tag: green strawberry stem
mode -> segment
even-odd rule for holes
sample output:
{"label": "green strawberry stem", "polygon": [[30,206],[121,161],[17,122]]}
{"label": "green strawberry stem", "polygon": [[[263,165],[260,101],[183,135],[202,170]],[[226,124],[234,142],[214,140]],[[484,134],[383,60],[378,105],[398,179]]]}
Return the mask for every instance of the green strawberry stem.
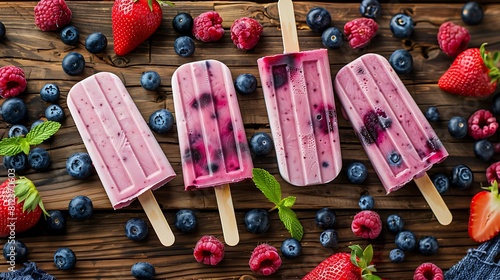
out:
{"label": "green strawberry stem", "polygon": [[495,180],[494,180],[491,186],[487,187],[482,187],[482,189],[490,191],[493,197],[499,198],[499,186],[497,181]]}
{"label": "green strawberry stem", "polygon": [[491,53],[486,51],[484,47],[488,44],[487,43],[483,43],[480,48],[480,53],[485,65],[489,70],[488,74],[491,79],[491,83],[495,83],[499,81],[500,79],[500,71],[498,67],[496,65],[500,58],[500,53],[498,52]]}
{"label": "green strawberry stem", "polygon": [[[148,0],[148,5],[151,11],[153,11],[153,1],[159,2],[160,6],[164,6],[167,5],[171,7],[175,6],[175,4],[169,1],[161,0]],[[135,2],[137,2],[140,0],[135,0]]]}
{"label": "green strawberry stem", "polygon": [[45,216],[50,216],[45,209],[42,200],[36,187],[32,181],[22,175],[21,177],[15,181],[16,185],[14,189],[14,193],[17,198],[19,203],[24,202],[23,207],[23,211],[27,211],[29,212],[34,211],[39,206]]}
{"label": "green strawberry stem", "polygon": [[352,264],[353,264],[361,269],[362,279],[367,280],[380,280],[381,278],[371,273],[376,272],[375,265],[371,264],[373,256],[373,248],[370,243],[364,250],[358,245],[353,245],[348,247],[352,250],[351,253],[350,260]]}

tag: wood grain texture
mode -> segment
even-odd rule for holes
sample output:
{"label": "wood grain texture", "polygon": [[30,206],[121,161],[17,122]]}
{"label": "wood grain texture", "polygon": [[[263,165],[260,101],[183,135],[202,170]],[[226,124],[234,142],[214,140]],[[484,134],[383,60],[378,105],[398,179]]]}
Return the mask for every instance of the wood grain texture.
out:
{"label": "wood grain texture", "polygon": [[[15,65],[23,67],[28,79],[28,88],[22,96],[30,110],[27,125],[44,116],[46,104],[38,94],[41,87],[48,82],[56,83],[63,93],[59,102],[68,115],[59,132],[49,141],[39,146],[48,149],[52,159],[50,171],[41,173],[30,170],[24,174],[37,183],[47,209],[58,209],[66,211],[69,200],[76,195],[86,195],[94,201],[95,213],[90,220],[80,222],[69,219],[66,234],[54,236],[46,233],[41,224],[33,230],[16,236],[30,247],[30,259],[59,279],[132,279],[130,268],[134,262],[149,261],[156,267],[157,279],[263,279],[249,270],[248,262],[252,249],[259,243],[266,242],[277,247],[290,236],[280,223],[276,212],[271,212],[272,223],[269,232],[259,235],[247,233],[243,221],[246,210],[257,208],[269,209],[273,207],[250,181],[232,184],[231,191],[241,241],[234,247],[226,246],[226,258],[217,268],[196,263],[192,254],[196,242],[203,234],[212,234],[223,239],[214,190],[184,191],[176,128],[164,135],[155,135],[178,176],[154,194],[176,236],[175,244],[168,248],[161,246],[152,229],[145,242],[133,242],[124,236],[124,224],[131,217],[141,217],[147,220],[138,200],[125,209],[113,211],[97,175],[83,181],[73,179],[65,171],[65,159],[74,152],[86,150],[66,106],[66,94],[75,83],[97,72],[106,71],[115,73],[122,79],[145,119],[157,109],[164,108],[174,111],[170,78],[177,67],[184,63],[204,59],[217,59],[228,65],[234,78],[241,73],[250,73],[259,78],[256,60],[263,56],[283,52],[277,4],[273,2],[219,1],[176,2],[175,8],[163,8],[163,22],[155,34],[126,57],[114,55],[110,16],[112,1],[67,1],[73,13],[72,23],[81,31],[79,46],[73,47],[62,44],[58,32],[42,32],[34,26],[33,9],[37,2],[0,2],[0,19],[7,27],[7,38],[0,46],[0,66]],[[317,186],[295,187],[286,183],[279,175],[274,152],[264,157],[254,158],[254,166],[269,170],[281,184],[284,194],[297,196],[295,209],[304,226],[303,255],[297,259],[284,259],[282,268],[274,275],[265,279],[300,279],[320,262],[334,252],[346,251],[349,244],[374,244],[379,275],[389,279],[412,279],[414,269],[423,262],[430,261],[446,270],[461,259],[468,249],[480,245],[468,238],[467,225],[470,200],[486,181],[485,170],[491,162],[500,160],[499,155],[487,163],[474,157],[472,138],[454,139],[447,131],[447,121],[456,114],[466,117],[479,108],[490,108],[491,98],[465,98],[444,93],[437,86],[437,81],[453,60],[440,51],[436,37],[439,25],[448,20],[461,24],[460,10],[465,1],[447,4],[424,1],[417,3],[397,3],[387,0],[383,5],[378,34],[369,46],[361,50],[352,50],[345,44],[341,49],[329,50],[332,76],[346,64],[365,53],[376,52],[388,58],[395,49],[405,48],[413,54],[414,70],[401,78],[422,110],[431,105],[437,106],[441,114],[441,120],[432,124],[450,154],[449,158],[429,171],[430,176],[441,172],[449,174],[454,165],[466,163],[474,171],[474,186],[467,190],[450,189],[443,197],[455,218],[449,226],[439,225],[414,182],[387,196],[349,123],[338,113],[343,167],[356,160],[365,163],[369,171],[368,180],[362,185],[350,184],[343,171],[332,183]],[[394,248],[394,236],[384,228],[381,237],[370,241],[356,238],[349,229],[352,218],[358,211],[357,199],[366,192],[375,197],[375,208],[384,221],[391,213],[399,213],[406,221],[405,228],[414,231],[418,237],[433,235],[439,240],[440,248],[436,256],[423,256],[417,252],[409,252],[402,264],[394,264],[389,261],[388,252]],[[178,12],[188,12],[194,16],[208,10],[220,12],[226,33],[221,41],[213,43],[196,42],[196,53],[190,58],[179,57],[173,50],[173,42],[178,35],[171,28],[171,20]],[[323,6],[330,11],[334,25],[341,28],[347,21],[359,17],[359,0],[350,3],[312,2],[294,2],[300,50],[323,48],[319,34],[311,32],[305,22],[306,13],[314,6]],[[486,41],[490,50],[500,50],[500,35],[496,29],[500,24],[500,4],[483,0],[485,12],[484,22],[476,26],[467,26],[471,34],[470,47],[477,47]],[[261,86],[254,95],[238,96],[248,138],[256,132],[270,132]],[[233,21],[244,16],[256,18],[264,27],[263,35],[255,50],[244,52],[236,49],[229,36],[229,29]],[[339,247],[334,250],[322,248],[318,240],[321,230],[314,224],[314,213],[323,206],[337,210]],[[414,34],[409,39],[401,40],[391,36],[389,21],[393,14],[402,11],[411,13],[416,23]],[[182,234],[173,227],[175,212],[183,208],[192,208],[198,213],[199,227],[194,234]],[[52,262],[53,251],[62,246],[72,247],[79,259],[75,270],[58,272]],[[61,60],[70,51],[78,51],[85,57],[86,67],[83,74],[75,77],[66,75],[61,68]],[[108,47],[104,53],[93,56],[84,49],[84,39],[98,30],[108,37]],[[145,91],[139,84],[141,72],[155,69],[162,77],[161,87],[155,92]],[[9,125],[0,119],[0,137],[6,137]],[[0,260],[0,271],[7,271],[8,265]],[[6,177],[7,171],[1,166],[0,179]],[[497,134],[491,140],[499,143]]]}

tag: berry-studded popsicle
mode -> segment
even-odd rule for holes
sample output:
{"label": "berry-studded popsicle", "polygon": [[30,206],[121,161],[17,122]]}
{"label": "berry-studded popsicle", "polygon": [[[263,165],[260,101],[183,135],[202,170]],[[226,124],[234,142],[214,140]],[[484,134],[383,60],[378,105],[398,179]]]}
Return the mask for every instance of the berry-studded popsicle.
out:
{"label": "berry-studded popsicle", "polygon": [[172,87],[180,149],[182,160],[182,166],[185,189],[189,190],[214,187],[218,205],[225,242],[232,247],[240,241],[229,187],[230,183],[241,181],[252,177],[253,164],[245,132],[231,73],[227,66],[217,60],[205,60],[185,64],[179,67],[174,73],[172,79]]}
{"label": "berry-studded popsicle", "polygon": [[122,82],[116,75],[106,72],[100,72],[79,82],[72,87],[67,98],[67,104],[74,121],[99,177],[114,209],[118,209],[129,205],[134,199],[138,198],[162,244],[168,247],[174,243],[175,238],[151,191],[162,186],[173,179],[176,175],[164,153]]}
{"label": "berry-studded popsicle", "polygon": [[335,179],[341,169],[341,154],[333,90],[327,49],[322,49],[299,52],[293,4],[290,0],[280,0],[278,4],[284,48],[284,54],[269,56],[258,59],[258,66],[267,110],[280,173],[283,178],[291,184],[299,186],[314,185],[327,183]]}
{"label": "berry-studded popsicle", "polygon": [[452,215],[426,173],[434,164],[442,162],[448,155],[446,149],[396,73],[385,58],[377,54],[365,54],[342,68],[337,74],[335,80],[335,91],[370,160],[388,194],[414,180],[441,224],[448,225],[452,220]]}

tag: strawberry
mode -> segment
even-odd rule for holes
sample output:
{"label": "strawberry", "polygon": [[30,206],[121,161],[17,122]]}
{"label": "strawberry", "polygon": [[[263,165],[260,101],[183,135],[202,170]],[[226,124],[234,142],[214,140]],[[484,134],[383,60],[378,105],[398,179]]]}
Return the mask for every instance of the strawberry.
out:
{"label": "strawberry", "polygon": [[331,279],[340,280],[380,280],[381,278],[372,274],[376,270],[373,264],[371,264],[373,253],[373,249],[371,245],[368,245],[364,250],[358,245],[348,246],[353,251],[350,253],[342,252],[334,254],[322,262],[315,268],[305,276],[302,280],[333,280]]}
{"label": "strawberry", "polygon": [[495,180],[489,188],[482,188],[486,190],[478,193],[472,198],[470,209],[470,214],[468,228],[469,236],[474,240],[478,242],[483,242],[491,239],[497,235],[500,231],[500,199],[498,187],[498,182]]}
{"label": "strawberry", "polygon": [[496,89],[497,83],[500,79],[500,71],[495,65],[500,57],[500,53],[496,52],[492,54],[485,51],[486,42],[479,48],[470,48],[460,53],[456,58],[450,67],[440,78],[437,85],[443,90],[450,93],[464,96],[481,97],[485,97],[491,95]]}
{"label": "strawberry", "polygon": [[116,0],[113,5],[112,10],[112,29],[114,40],[114,50],[117,55],[122,56],[127,54],[133,50],[152,35],[157,29],[159,27],[162,20],[162,12],[160,4],[174,5],[167,1],[155,0]]}
{"label": "strawberry", "polygon": [[48,214],[45,210],[40,196],[33,182],[25,177],[13,178],[9,178],[0,184],[0,237],[5,237],[13,234],[11,232],[18,233],[28,230],[33,227],[40,219],[42,212],[48,216]]}

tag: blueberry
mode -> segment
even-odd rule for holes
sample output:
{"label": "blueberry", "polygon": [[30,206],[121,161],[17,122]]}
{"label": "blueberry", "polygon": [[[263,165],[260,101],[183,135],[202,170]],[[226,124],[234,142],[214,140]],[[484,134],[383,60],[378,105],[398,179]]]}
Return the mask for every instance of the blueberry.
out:
{"label": "blueberry", "polygon": [[14,98],[9,98],[3,102],[0,108],[2,117],[7,123],[14,124],[19,124],[26,120],[27,114],[27,109],[26,105],[23,100],[17,97],[12,97]]}
{"label": "blueberry", "polygon": [[391,55],[389,59],[389,61],[396,73],[401,74],[407,74],[411,72],[413,65],[413,59],[411,54],[407,51],[403,49],[399,49],[394,51]]}
{"label": "blueberry", "polygon": [[322,33],[325,29],[329,27],[331,23],[331,16],[329,12],[324,8],[320,7],[314,7],[307,13],[306,18],[306,23],[312,31],[318,33]]}
{"label": "blueberry", "polygon": [[172,114],[169,110],[165,109],[161,109],[152,113],[149,118],[149,125],[152,130],[157,133],[162,134],[169,132],[173,127],[174,123],[174,119]]}
{"label": "blueberry", "polygon": [[197,225],[197,217],[193,210],[185,209],[181,209],[176,213],[175,222],[175,227],[182,232],[187,233],[192,232],[196,229]]}
{"label": "blueberry", "polygon": [[483,9],[481,5],[479,3],[475,2],[467,2],[463,7],[461,13],[461,17],[463,22],[469,25],[476,25],[482,22],[484,15]]}
{"label": "blueberry", "polygon": [[29,254],[29,251],[27,247],[22,241],[15,239],[8,239],[10,240],[6,242],[3,247],[3,255],[4,257],[8,262],[13,261],[16,263],[22,263],[26,261]]}
{"label": "blueberry", "polygon": [[85,179],[91,175],[92,167],[92,162],[90,156],[86,153],[80,152],[71,155],[66,162],[66,169],[69,175],[77,179]]}
{"label": "blueberry", "polygon": [[252,232],[250,233],[260,234],[264,233],[268,230],[270,226],[269,215],[267,211],[263,209],[252,209],[246,213],[244,220],[246,227],[247,231]]}
{"label": "blueberry", "polygon": [[134,278],[141,280],[147,280],[154,279],[155,275],[155,270],[154,266],[147,262],[138,262],[131,266],[131,273]]}
{"label": "blueberry", "polygon": [[40,124],[41,124],[45,121],[40,119],[38,120],[37,120],[31,124],[30,129],[31,130],[33,130],[33,128]]}
{"label": "blueberry", "polygon": [[387,227],[390,232],[394,233],[398,233],[402,231],[403,229],[404,224],[404,220],[397,214],[392,214],[387,217]]}
{"label": "blueberry", "polygon": [[256,132],[251,138],[249,142],[249,146],[252,153],[253,153],[257,156],[264,156],[270,153],[273,147],[273,143],[270,137],[267,133],[261,132]]}
{"label": "blueberry", "polygon": [[125,233],[128,238],[135,241],[139,241],[144,239],[147,236],[148,232],[148,226],[146,222],[142,219],[138,218],[132,218],[127,221],[125,225]]}
{"label": "blueberry", "polygon": [[342,32],[339,28],[335,27],[330,27],[326,29],[322,32],[321,40],[322,38],[322,44],[327,48],[332,49],[336,49],[341,47],[344,41]]}
{"label": "blueberry", "polygon": [[25,153],[21,152],[17,154],[12,156],[4,156],[3,160],[3,164],[6,169],[15,169],[16,173],[21,173],[27,170],[29,166],[28,163],[28,159]]}
{"label": "blueberry", "polygon": [[57,268],[61,270],[69,270],[75,267],[76,262],[77,260],[74,252],[69,248],[63,247],[64,248],[59,248],[55,251],[54,256],[54,263]]}
{"label": "blueberry", "polygon": [[257,80],[255,76],[251,74],[246,73],[244,74],[240,74],[235,80],[234,85],[237,92],[243,95],[248,95],[252,94],[256,91],[257,85]]}
{"label": "blueberry", "polygon": [[70,52],[63,58],[62,63],[62,68],[65,73],[72,76],[80,75],[84,71],[85,67],[85,62],[84,57],[80,53],[74,52]]}
{"label": "blueberry", "polygon": [[474,178],[473,174],[470,168],[464,164],[460,164],[453,167],[451,173],[451,178],[450,182],[452,186],[456,187],[462,190],[467,189],[472,185]]}
{"label": "blueberry", "polygon": [[380,14],[381,10],[381,8],[380,4],[378,0],[362,0],[359,8],[360,14],[364,17],[376,19]]}
{"label": "blueberry", "polygon": [[46,84],[45,84],[40,91],[40,95],[42,99],[43,100],[50,103],[56,103],[58,100],[60,96],[60,90],[58,86],[54,84],[50,83]]}
{"label": "blueberry", "polygon": [[174,44],[174,50],[179,56],[184,57],[188,57],[194,54],[196,48],[194,40],[191,37],[187,36],[182,36],[175,39]]}
{"label": "blueberry", "polygon": [[419,247],[418,245],[419,250],[422,254],[427,256],[435,254],[438,250],[439,246],[437,239],[433,236],[424,236],[426,237],[422,237],[419,241]]}
{"label": "blueberry", "polygon": [[161,78],[157,71],[146,71],[144,72],[143,72],[140,79],[140,83],[143,88],[147,90],[154,91],[159,87],[161,82]]}
{"label": "blueberry", "polygon": [[328,208],[322,208],[316,212],[315,217],[316,224],[321,228],[326,229],[331,229],[335,226],[336,222],[336,215],[334,211]]}
{"label": "blueberry", "polygon": [[359,162],[353,162],[348,165],[346,172],[347,178],[351,183],[356,184],[360,184],[364,182],[366,180],[368,173],[366,166],[363,163]]}
{"label": "blueberry", "polygon": [[178,33],[179,33],[183,35],[191,35],[192,33],[193,23],[193,19],[191,15],[187,13],[183,12],[181,12],[174,17],[172,21],[172,25],[174,30]]}
{"label": "blueberry", "polygon": [[73,197],[70,201],[68,207],[69,214],[71,218],[78,220],[83,220],[87,219],[91,217],[93,212],[93,204],[91,200],[91,199],[86,196],[80,195]]}
{"label": "blueberry", "polygon": [[431,180],[436,188],[440,194],[443,194],[449,189],[450,183],[449,177],[445,174],[441,173],[436,173],[438,174],[434,174],[431,178]]}
{"label": "blueberry", "polygon": [[467,135],[468,131],[468,127],[467,122],[464,117],[458,116],[454,116],[449,120],[448,125],[448,130],[451,136],[455,138],[463,138]]}
{"label": "blueberry", "polygon": [[48,120],[58,122],[62,122],[65,118],[65,114],[62,108],[62,107],[57,104],[52,104],[48,106],[45,111],[45,116]]}
{"label": "blueberry", "polygon": [[287,238],[282,242],[281,247],[281,251],[282,255],[286,258],[291,259],[295,258],[301,255],[302,248],[301,243],[297,239],[291,238]]}
{"label": "blueberry", "polygon": [[412,34],[414,27],[414,23],[412,17],[405,14],[399,13],[392,17],[390,23],[390,27],[391,31],[395,37],[402,39],[408,38]]}
{"label": "blueberry", "polygon": [[438,110],[437,107],[433,106],[429,106],[425,112],[425,116],[428,121],[431,121],[436,122],[440,120],[440,115]]}
{"label": "blueberry", "polygon": [[400,263],[404,261],[405,255],[404,251],[398,248],[395,248],[390,251],[389,257],[391,261],[391,262],[396,263]]}
{"label": "blueberry", "polygon": [[408,231],[402,231],[397,234],[395,239],[395,243],[398,248],[404,251],[411,251],[415,249],[416,243],[416,237],[414,233],[410,231],[406,230]]}
{"label": "blueberry", "polygon": [[28,129],[25,126],[20,124],[15,124],[17,125],[14,125],[10,128],[8,133],[8,137],[13,137],[24,136],[28,133]]}
{"label": "blueberry", "polygon": [[474,153],[476,157],[483,161],[488,161],[493,157],[495,153],[495,149],[494,146],[489,140],[485,139],[480,139],[482,140],[475,141],[473,148]]}
{"label": "blueberry", "polygon": [[492,111],[495,115],[500,116],[500,93],[494,96],[492,100]]}
{"label": "blueberry", "polygon": [[3,42],[6,36],[6,30],[5,26],[1,21],[0,24],[0,42]]}
{"label": "blueberry", "polygon": [[48,212],[49,216],[46,219],[46,227],[48,231],[55,233],[59,233],[64,231],[66,224],[66,220],[64,215],[62,211],[56,210],[49,210]]}
{"label": "blueberry", "polygon": [[49,154],[45,149],[37,147],[36,147],[32,149],[31,149],[28,156],[28,163],[31,167],[32,168],[37,171],[42,171],[47,170],[50,165],[51,161],[50,155]]}
{"label": "blueberry", "polygon": [[362,196],[361,196],[358,202],[358,204],[361,210],[369,210],[373,209],[374,205],[374,200],[372,196],[370,195],[364,195]]}
{"label": "blueberry", "polygon": [[333,248],[337,247],[338,243],[338,236],[337,232],[333,229],[325,229],[320,235],[319,239],[322,246],[326,248]]}
{"label": "blueberry", "polygon": [[71,26],[67,26],[61,30],[60,37],[61,35],[61,41],[66,44],[68,45],[75,46],[78,44],[79,40],[79,36],[80,34],[78,30],[75,26],[73,26],[69,25]]}
{"label": "blueberry", "polygon": [[106,48],[108,43],[106,37],[103,33],[99,32],[95,32],[88,35],[88,36],[85,41],[85,47],[87,51],[93,54],[97,54],[103,52]]}

